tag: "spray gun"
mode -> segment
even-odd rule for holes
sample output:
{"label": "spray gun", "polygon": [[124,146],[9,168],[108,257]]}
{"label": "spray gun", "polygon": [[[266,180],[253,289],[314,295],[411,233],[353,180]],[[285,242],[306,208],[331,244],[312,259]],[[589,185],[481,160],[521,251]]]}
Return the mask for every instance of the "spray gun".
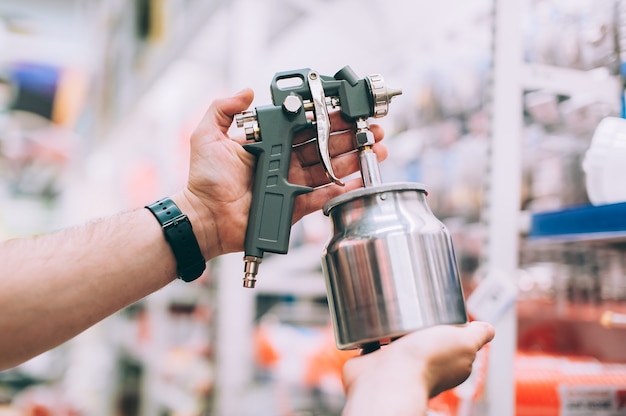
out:
{"label": "spray gun", "polygon": [[[286,254],[288,250],[295,196],[313,191],[313,188],[291,184],[287,181],[293,138],[300,131],[315,126],[319,156],[323,167],[332,182],[343,185],[332,169],[329,152],[330,128],[329,109],[339,109],[344,119],[357,122],[357,145],[366,183],[379,182],[380,178],[376,157],[372,150],[374,139],[366,118],[386,116],[391,98],[402,93],[400,90],[388,89],[381,75],[372,75],[360,80],[350,67],[346,66],[332,77],[322,75],[310,69],[304,69],[277,73],[271,84],[272,105],[261,107],[235,115],[237,126],[244,128],[247,140],[255,139],[254,143],[244,145],[245,149],[257,157],[257,164],[251,208],[245,242],[245,268],[244,287],[254,288],[258,271],[264,252]],[[306,116],[312,113],[313,120]]]}
{"label": "spray gun", "polygon": [[348,65],[331,77],[306,69],[277,73],[271,84],[272,104],[236,115],[237,126],[245,128],[246,137],[254,142],[243,146],[258,158],[245,245],[245,287],[253,288],[264,252],[287,254],[295,196],[309,192],[312,188],[291,184],[287,180],[293,138],[299,131],[315,127],[320,160],[331,182],[343,185],[334,173],[330,161],[329,146],[330,130],[329,109],[339,109],[342,117],[356,124],[356,145],[364,188],[351,191],[328,201],[323,208],[333,227],[331,237],[322,254],[322,265],[337,348],[343,349],[361,348],[365,352],[370,352],[406,333],[437,324],[463,324],[468,320],[454,251],[450,235],[444,224],[433,215],[427,203],[425,185],[408,182],[383,184],[376,156],[372,150],[374,138],[367,119],[386,116],[392,97],[402,94],[401,90],[389,89],[380,75],[372,75],[360,80]]}

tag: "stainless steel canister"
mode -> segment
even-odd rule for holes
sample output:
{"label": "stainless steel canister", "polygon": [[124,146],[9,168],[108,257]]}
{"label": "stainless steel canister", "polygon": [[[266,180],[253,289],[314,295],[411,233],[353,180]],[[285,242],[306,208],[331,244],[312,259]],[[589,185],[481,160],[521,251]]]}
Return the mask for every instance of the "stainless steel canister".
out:
{"label": "stainless steel canister", "polygon": [[337,346],[341,349],[361,348],[373,342],[382,343],[415,330],[439,324],[462,324],[468,321],[454,249],[450,235],[444,224],[434,216],[427,202],[425,189],[423,184],[402,182],[372,186],[352,191],[328,201],[323,211],[331,219],[333,230],[332,235],[322,255],[322,263]]}

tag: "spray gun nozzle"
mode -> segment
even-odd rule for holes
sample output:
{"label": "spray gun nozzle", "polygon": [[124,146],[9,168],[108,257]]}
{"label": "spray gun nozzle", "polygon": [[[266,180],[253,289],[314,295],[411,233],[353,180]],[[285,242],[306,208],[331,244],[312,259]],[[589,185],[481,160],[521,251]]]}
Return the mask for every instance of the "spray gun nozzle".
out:
{"label": "spray gun nozzle", "polygon": [[388,88],[386,92],[387,98],[388,101],[390,102],[393,97],[396,96],[402,95],[402,91],[403,90],[399,89]]}

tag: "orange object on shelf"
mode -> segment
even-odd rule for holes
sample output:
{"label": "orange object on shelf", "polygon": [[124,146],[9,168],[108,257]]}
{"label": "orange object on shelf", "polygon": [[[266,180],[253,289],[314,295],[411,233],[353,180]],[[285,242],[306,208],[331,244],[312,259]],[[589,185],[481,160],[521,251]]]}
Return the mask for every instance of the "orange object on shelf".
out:
{"label": "orange object on shelf", "polygon": [[254,337],[255,353],[255,360],[257,364],[263,368],[270,368],[278,362],[280,358],[280,354],[272,343],[271,337],[266,328],[260,326],[255,329]]}
{"label": "orange object on shelf", "polygon": [[[607,416],[626,415],[626,364],[602,362],[594,358],[529,352],[518,352],[514,362],[516,395],[515,416]],[[429,409],[438,415],[457,416],[466,413],[470,405],[480,409],[480,400],[483,393],[487,367],[488,351],[481,351],[475,362],[474,371],[468,380],[456,388],[443,392],[429,401]]]}
{"label": "orange object on shelf", "polygon": [[332,328],[329,326],[323,330],[321,340],[319,346],[312,351],[308,358],[304,374],[304,383],[309,387],[319,386],[325,377],[334,377],[340,384],[342,379],[343,367],[346,362],[359,354],[358,350],[339,350],[336,346]]}
{"label": "orange object on shelf", "polygon": [[626,414],[626,364],[604,363],[590,357],[579,357],[519,352],[515,360],[516,408],[516,416],[570,416],[591,414],[606,415]]}

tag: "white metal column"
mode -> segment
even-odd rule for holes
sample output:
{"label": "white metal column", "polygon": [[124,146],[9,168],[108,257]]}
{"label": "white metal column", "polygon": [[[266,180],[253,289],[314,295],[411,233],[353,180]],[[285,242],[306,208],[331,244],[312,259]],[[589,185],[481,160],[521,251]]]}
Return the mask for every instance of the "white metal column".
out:
{"label": "white metal column", "polygon": [[[490,188],[487,194],[488,204],[486,213],[488,224],[488,238],[486,252],[488,276],[501,279],[513,279],[518,266],[520,201],[521,195],[521,179],[522,109],[522,89],[521,76],[523,51],[522,50],[522,1],[495,0],[494,26],[493,70],[491,171],[489,180]],[[514,373],[513,368],[516,346],[517,318],[515,308],[511,307],[495,324],[496,336],[491,345],[489,367],[486,390],[488,414],[494,416],[515,415]]]}

